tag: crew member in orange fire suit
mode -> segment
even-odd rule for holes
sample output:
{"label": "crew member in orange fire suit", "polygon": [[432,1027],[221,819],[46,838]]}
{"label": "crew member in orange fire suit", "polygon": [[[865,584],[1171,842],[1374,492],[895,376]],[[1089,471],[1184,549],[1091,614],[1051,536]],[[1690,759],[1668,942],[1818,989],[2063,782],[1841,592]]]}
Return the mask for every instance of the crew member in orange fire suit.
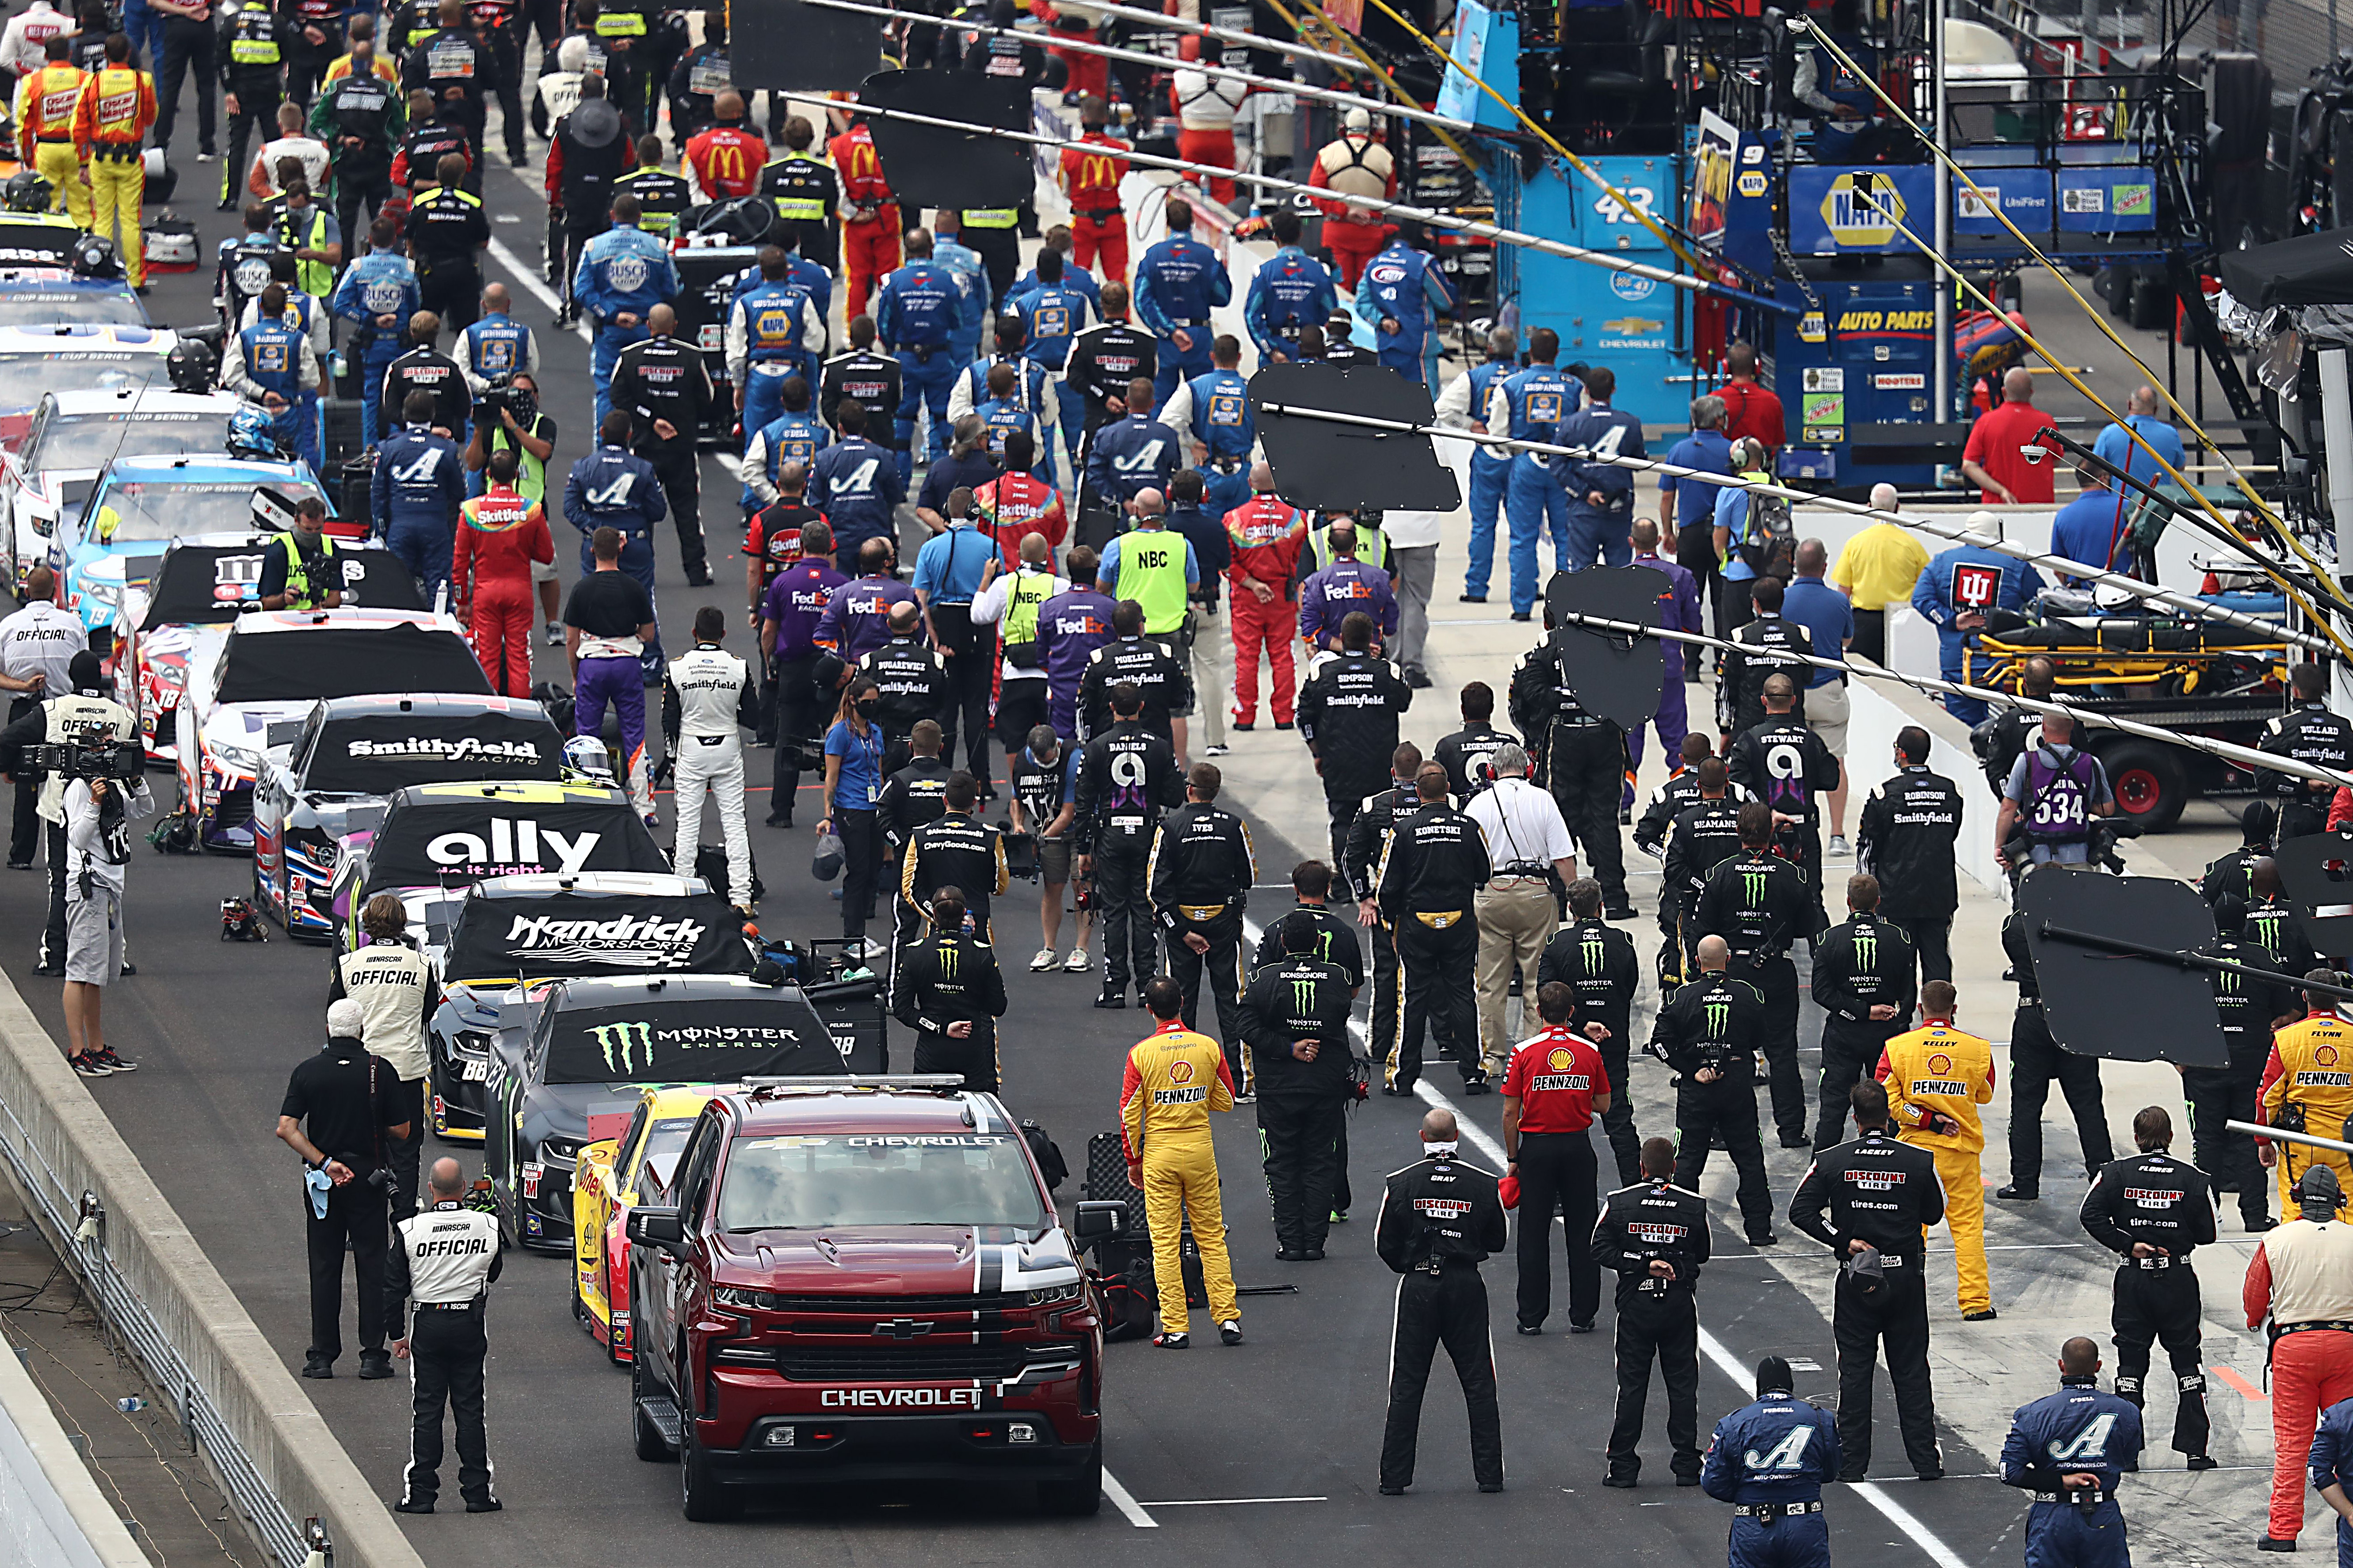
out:
{"label": "crew member in orange fire suit", "polygon": [[2304,1520],[2306,1468],[2320,1412],[2353,1395],[2353,1230],[2337,1216],[2344,1197],[2333,1166],[2315,1163],[2306,1167],[2297,1191],[2303,1216],[2270,1230],[2260,1241],[2244,1280],[2242,1300],[2249,1330],[2271,1321],[2270,1387],[2275,1455],[2267,1532],[2258,1550],[2294,1552]]}

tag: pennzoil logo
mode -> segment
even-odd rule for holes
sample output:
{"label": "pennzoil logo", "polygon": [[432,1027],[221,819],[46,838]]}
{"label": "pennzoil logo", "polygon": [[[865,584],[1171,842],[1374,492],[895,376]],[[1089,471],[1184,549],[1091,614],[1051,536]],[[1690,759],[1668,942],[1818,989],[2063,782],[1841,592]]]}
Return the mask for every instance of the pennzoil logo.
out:
{"label": "pennzoil logo", "polygon": [[1180,1084],[1189,1083],[1194,1075],[1194,1067],[1190,1060],[1180,1058],[1171,1064],[1167,1073],[1171,1082]]}

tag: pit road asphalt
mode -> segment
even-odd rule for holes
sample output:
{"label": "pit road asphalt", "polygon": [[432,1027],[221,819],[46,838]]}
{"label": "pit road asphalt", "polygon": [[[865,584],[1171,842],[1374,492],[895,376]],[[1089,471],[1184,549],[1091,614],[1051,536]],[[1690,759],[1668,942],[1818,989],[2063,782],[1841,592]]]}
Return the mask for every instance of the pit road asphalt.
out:
{"label": "pit road asphalt", "polygon": [[[693,1527],[680,1517],[675,1467],[641,1464],[630,1453],[627,1380],[571,1320],[565,1261],[518,1255],[491,1295],[489,1432],[504,1514],[401,1520],[423,1556],[438,1564],[768,1563],[779,1549],[877,1565],[1012,1561],[1077,1551],[1266,1564],[1421,1563],[1439,1552],[1513,1561],[1594,1550],[1640,1564],[1720,1563],[1730,1510],[1669,1481],[1662,1392],[1652,1392],[1641,1489],[1600,1489],[1614,1384],[1607,1301],[1596,1335],[1568,1337],[1563,1311],[1537,1339],[1510,1333],[1511,1257],[1485,1268],[1495,1320],[1510,1489],[1484,1498],[1471,1486],[1461,1401],[1441,1355],[1425,1406],[1419,1482],[1404,1500],[1375,1494],[1394,1279],[1370,1252],[1382,1174],[1412,1160],[1420,1102],[1375,1098],[1355,1112],[1350,1133],[1356,1209],[1320,1265],[1277,1264],[1249,1108],[1221,1119],[1217,1133],[1238,1282],[1299,1289],[1244,1300],[1247,1345],[1166,1354],[1139,1342],[1110,1347],[1105,1403],[1106,1468],[1117,1486],[1093,1521],[1039,1519],[1023,1489],[841,1489],[756,1503],[744,1523]],[[106,996],[107,1037],[142,1069],[89,1086],[292,1370],[308,1337],[298,1171],[272,1130],[288,1072],[321,1039],[329,955],[278,935],[263,947],[218,941],[217,900],[250,890],[248,863],[231,857],[165,858],[140,847],[132,867],[126,921],[138,973]],[[1077,1201],[1089,1134],[1114,1129],[1121,1060],[1147,1018],[1091,1008],[1100,977],[1026,973],[1036,894],[1025,882],[1001,901],[1000,960],[1010,973],[1005,1100],[1055,1135],[1076,1173],[1056,1196]],[[1989,1479],[1990,1458],[1945,1434],[1947,1481],[1926,1487],[1905,1475],[1883,1374],[1873,1469],[1886,1510],[1846,1487],[1828,1490],[1833,1552],[1849,1563],[2014,1562],[2026,1499]],[[1701,1281],[1701,1320],[1723,1362],[1702,1355],[1701,1431],[1749,1397],[1744,1368],[1769,1352],[1821,1368],[1799,1373],[1799,1393],[1834,1403],[1836,1356],[1819,1310],[1744,1244],[1719,1201],[1714,1264]],[[702,603],[728,611],[732,647],[745,651],[733,480],[706,457],[703,511],[717,584],[688,590],[670,529],[659,530],[660,616],[675,641]],[[362,1384],[348,1355],[334,1381],[301,1384],[386,1499],[396,1496],[407,1431],[406,1383]],[[545,409],[561,426],[550,489],[588,447],[587,346],[554,327],[522,276],[494,252],[487,267],[541,336]],[[760,923],[774,935],[838,935],[838,909],[805,873],[815,804],[805,791],[797,833],[757,826],[765,792],[751,796],[754,847],[770,889]],[[3,965],[55,1037],[63,1037],[58,982],[29,973],[46,877],[0,877]],[[536,186],[494,154],[486,191],[497,239],[535,280],[544,215]],[[164,325],[208,320],[212,250],[234,222],[199,200],[205,269],[157,279],[150,310]],[[1643,1133],[1671,1131],[1664,1068],[1637,1056],[1634,1089]],[[1499,1100],[1461,1100],[1455,1073],[1441,1066],[1426,1081],[1498,1138]],[[1255,822],[1262,884],[1281,884],[1298,853]],[[1803,1173],[1806,1153],[1767,1149],[1778,1209]],[[1291,901],[1280,885],[1254,895],[1252,919],[1274,919]],[[576,566],[577,532],[551,516],[566,581]],[[1942,1300],[1931,1310],[1937,1337],[1966,1332]],[[2068,1214],[2051,1214],[2049,1241],[2081,1242]],[[1783,1254],[1820,1251],[1781,1223]],[[540,647],[538,678],[564,675],[556,651]],[[2020,1368],[2021,1402],[2052,1384]],[[159,770],[150,781],[166,810],[176,786]],[[1655,997],[1644,995],[1634,1022],[1645,1040]],[[1820,1016],[1808,1002],[1800,1039],[1817,1037]],[[1647,915],[1635,929],[1646,956],[1655,939]],[[906,1062],[906,1032],[893,1025],[894,1062]],[[188,168],[191,184],[216,176],[217,165]],[[750,752],[755,783],[770,753]]]}

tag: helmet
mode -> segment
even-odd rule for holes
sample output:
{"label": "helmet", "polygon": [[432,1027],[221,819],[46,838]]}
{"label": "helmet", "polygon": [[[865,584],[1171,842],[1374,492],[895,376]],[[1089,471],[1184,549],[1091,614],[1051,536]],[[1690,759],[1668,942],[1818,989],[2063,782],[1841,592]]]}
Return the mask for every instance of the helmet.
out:
{"label": "helmet", "polygon": [[71,267],[77,277],[92,279],[110,279],[122,277],[122,272],[112,238],[94,234],[85,234],[76,240],[69,253]]}
{"label": "helmet", "polygon": [[230,456],[275,459],[280,454],[277,433],[270,416],[259,406],[248,405],[239,408],[231,417],[227,435],[227,447]]}
{"label": "helmet", "polygon": [[174,390],[184,394],[202,394],[211,391],[216,363],[210,349],[201,342],[182,337],[166,358],[167,374]]}
{"label": "helmet", "polygon": [[587,780],[611,784],[615,780],[609,753],[600,738],[576,734],[565,742],[562,755],[562,771],[567,781],[574,782]]}
{"label": "helmet", "polygon": [[48,211],[54,192],[51,182],[33,169],[21,169],[0,188],[0,199],[10,212],[40,213]]}

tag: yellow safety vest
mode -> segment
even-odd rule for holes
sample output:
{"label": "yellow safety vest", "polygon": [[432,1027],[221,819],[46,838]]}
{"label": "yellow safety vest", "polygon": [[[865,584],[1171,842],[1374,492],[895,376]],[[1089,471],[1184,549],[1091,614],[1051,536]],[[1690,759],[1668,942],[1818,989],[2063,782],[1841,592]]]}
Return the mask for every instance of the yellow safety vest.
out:
{"label": "yellow safety vest", "polygon": [[[515,488],[518,494],[530,501],[544,501],[546,490],[545,465],[535,454],[507,432],[502,423],[493,423],[488,428],[489,442],[485,448],[485,456],[501,449],[512,449],[517,457],[519,467]],[[544,415],[535,415],[531,426],[532,433],[537,435],[546,421]]]}
{"label": "yellow safety vest", "polygon": [[[340,586],[340,581],[323,585],[315,592],[309,581],[302,552],[290,532],[278,536],[287,558],[286,591],[289,609],[312,609],[320,607],[319,601],[325,592]],[[320,541],[322,559],[332,560],[335,553],[333,538],[322,534]]]}
{"label": "yellow safety vest", "polygon": [[1004,639],[1008,645],[1034,641],[1037,636],[1038,619],[1041,605],[1053,595],[1055,579],[1050,572],[1024,569],[1018,570],[1008,594],[1008,606],[1004,620]]}
{"label": "yellow safety vest", "polygon": [[[299,249],[324,249],[327,241],[325,212],[314,203],[309,210],[311,220],[307,235],[295,233],[293,226],[299,216],[290,208],[281,209],[279,222],[281,237],[291,247]],[[332,295],[335,285],[335,268],[327,263],[314,260],[301,260],[297,263],[296,284],[305,292],[322,300]]]}
{"label": "yellow safety vest", "polygon": [[1016,207],[985,209],[964,209],[961,220],[961,227],[995,230],[1012,229],[1018,223],[1018,212]]}
{"label": "yellow safety vest", "polygon": [[1134,530],[1121,537],[1119,571],[1114,598],[1135,601],[1144,612],[1145,634],[1155,637],[1172,635],[1184,626],[1187,613],[1187,585],[1185,568],[1188,545],[1184,536],[1164,528]]}

